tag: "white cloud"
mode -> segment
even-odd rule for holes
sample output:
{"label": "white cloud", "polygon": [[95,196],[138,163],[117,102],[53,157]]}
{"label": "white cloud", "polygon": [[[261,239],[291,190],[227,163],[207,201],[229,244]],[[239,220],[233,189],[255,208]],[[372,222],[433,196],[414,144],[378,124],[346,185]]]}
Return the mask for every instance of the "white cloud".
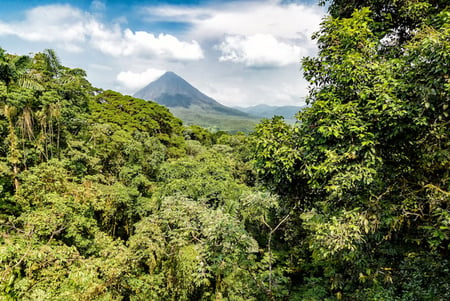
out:
{"label": "white cloud", "polygon": [[48,6],[37,7],[27,11],[25,20],[20,22],[12,23],[0,23],[0,35],[15,35],[22,39],[35,42],[37,41],[48,42],[57,42],[62,46],[68,49],[74,49],[79,52],[79,48],[75,45],[85,41],[86,35],[83,20],[83,14],[78,10],[76,10],[67,5],[50,5]]}
{"label": "white cloud", "polygon": [[271,35],[267,34],[257,34],[255,35],[245,37],[241,36],[228,36],[217,48],[223,53],[219,59],[221,61],[228,61],[236,63],[242,63],[250,67],[279,67],[291,64],[299,63],[301,56],[306,53],[300,47],[279,41]]}
{"label": "white cloud", "polygon": [[[26,53],[52,47],[56,50],[64,64],[85,69],[92,84],[100,88],[116,90],[126,94],[134,92],[156,78],[151,68],[159,68],[160,74],[165,70],[175,71],[203,92],[224,104],[248,106],[263,103],[277,105],[302,103],[301,97],[307,94],[307,83],[301,76],[299,60],[302,55],[314,55],[316,51],[315,43],[309,38],[312,32],[318,31],[325,8],[294,3],[282,4],[280,0],[200,1],[207,4],[189,6],[171,5],[166,6],[156,5],[147,9],[143,7],[120,5],[125,10],[111,19],[109,14],[117,3],[113,1],[89,0],[86,12],[74,7],[79,4],[42,6],[26,11],[23,19],[8,21],[0,19],[0,39],[3,47],[13,53]],[[181,27],[169,27],[167,32],[158,34],[170,22],[184,23]],[[143,17],[148,18],[147,28],[143,27]],[[253,67],[280,66],[261,70]],[[135,28],[133,24],[139,24],[140,29]],[[107,9],[103,9],[103,4],[108,5]],[[141,8],[137,14],[135,8]]]}
{"label": "white cloud", "polygon": [[279,1],[240,1],[221,4],[213,3],[212,5],[203,7],[161,6],[150,7],[146,9],[148,21],[156,22],[162,20],[188,23],[191,27],[186,35],[200,41],[213,41],[221,52],[219,60],[241,63],[248,67],[279,67],[299,62],[302,56],[315,54],[317,45],[309,37],[318,29],[324,13],[323,8],[295,3],[283,4]]}
{"label": "white cloud", "polygon": [[159,6],[147,8],[148,17],[148,21],[169,20],[188,23],[192,24],[191,34],[197,39],[219,37],[225,35],[252,35],[263,33],[287,39],[304,39],[308,40],[312,33],[319,29],[319,25],[324,13],[324,9],[315,5],[310,6],[294,3],[286,5],[282,5],[277,1],[241,1],[218,5],[214,2],[214,6],[197,8],[174,6]]}
{"label": "white cloud", "polygon": [[214,87],[206,86],[201,89],[202,92],[211,97],[220,103],[229,106],[245,106],[246,101],[252,97],[248,94],[249,90],[244,87],[241,87],[233,83],[223,83],[219,84],[214,82]]}
{"label": "white cloud", "polygon": [[108,29],[102,24],[95,21],[88,25],[90,29],[91,45],[104,53],[117,57],[122,56],[135,56],[145,58],[155,57],[168,59],[190,61],[202,59],[204,57],[202,49],[196,41],[187,42],[181,41],[174,36],[167,34],[160,34],[156,37],[154,34],[143,31],[138,31],[134,32],[129,29],[121,30],[120,26],[116,24],[113,28]]}
{"label": "white cloud", "polygon": [[268,94],[271,94],[273,98],[277,100],[277,102],[282,103],[293,105],[304,105],[305,89],[306,88],[298,83],[286,83],[286,82],[279,85],[278,89],[274,90],[275,89],[265,87],[261,87],[261,90]]}
{"label": "white cloud", "polygon": [[96,0],[92,1],[90,6],[92,10],[98,11],[102,11],[106,9],[106,5],[103,1],[99,0]]}
{"label": "white cloud", "polygon": [[79,52],[88,44],[108,55],[117,56],[157,57],[167,59],[184,61],[203,59],[203,52],[198,42],[194,41],[189,42],[181,41],[174,36],[167,34],[160,34],[156,36],[150,32],[140,31],[133,32],[129,29],[122,29],[119,24],[108,26],[96,20],[94,16],[67,5],[50,5],[33,8],[26,13],[26,19],[20,22],[10,23],[0,23],[0,35],[14,35],[28,41],[51,42],[68,51]]}
{"label": "white cloud", "polygon": [[182,60],[197,60],[203,58],[203,53],[201,47],[196,41],[186,42],[179,41],[176,37],[168,34],[159,34],[158,36],[142,31],[133,32],[127,28],[124,32],[122,41],[123,45],[121,50],[123,55],[142,55],[151,54],[155,56],[167,58],[174,58]]}
{"label": "white cloud", "polygon": [[148,68],[148,69],[142,72],[137,72],[127,71],[121,72],[117,75],[116,79],[124,86],[131,91],[135,91],[145,86],[149,83],[155,80],[165,73],[166,70],[156,69],[152,68]]}

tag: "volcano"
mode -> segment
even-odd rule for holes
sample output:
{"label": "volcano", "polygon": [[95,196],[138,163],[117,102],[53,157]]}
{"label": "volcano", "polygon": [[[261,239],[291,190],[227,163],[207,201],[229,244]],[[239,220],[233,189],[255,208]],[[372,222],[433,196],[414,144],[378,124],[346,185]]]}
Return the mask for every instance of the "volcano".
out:
{"label": "volcano", "polygon": [[225,106],[221,104],[212,98],[204,94],[190,84],[185,80],[173,72],[166,72],[162,76],[134,94],[133,97],[154,101],[169,108],[183,108],[189,110],[193,110],[198,113],[202,112],[209,114],[214,114],[236,116],[248,117],[248,114],[239,110]]}

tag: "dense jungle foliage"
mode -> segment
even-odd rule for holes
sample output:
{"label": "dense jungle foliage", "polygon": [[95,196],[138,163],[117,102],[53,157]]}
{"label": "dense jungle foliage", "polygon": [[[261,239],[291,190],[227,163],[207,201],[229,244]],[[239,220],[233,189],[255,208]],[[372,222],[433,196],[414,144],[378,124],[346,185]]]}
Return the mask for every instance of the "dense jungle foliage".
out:
{"label": "dense jungle foliage", "polygon": [[309,107],[299,113],[296,125],[288,125],[280,118],[262,121],[251,135],[209,132],[198,126],[185,126],[166,109],[158,104],[95,88],[87,81],[84,70],[63,67],[52,49],[29,56],[11,55],[0,48],[0,300],[409,300],[450,300],[450,294],[450,72],[450,8],[445,0],[335,1],[328,3],[330,13],[315,36],[319,46],[318,56],[303,59],[304,76],[310,82]]}

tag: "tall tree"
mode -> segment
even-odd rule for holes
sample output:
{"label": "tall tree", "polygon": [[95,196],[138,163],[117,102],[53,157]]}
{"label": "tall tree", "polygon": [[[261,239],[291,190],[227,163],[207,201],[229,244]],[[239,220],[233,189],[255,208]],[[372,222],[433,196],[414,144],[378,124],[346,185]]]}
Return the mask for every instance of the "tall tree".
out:
{"label": "tall tree", "polygon": [[[8,55],[4,50],[0,48],[0,80],[4,88],[1,94],[0,104],[1,112],[8,121],[8,133],[7,140],[9,141],[8,162],[12,165],[14,186],[16,191],[19,189],[19,184],[18,175],[21,156],[18,147],[18,138],[16,132],[16,120],[20,120],[22,133],[32,134],[30,130],[32,122],[31,110],[29,106],[30,97],[21,97],[21,93],[16,91],[17,89],[38,88],[42,87],[27,73],[31,62],[29,56],[22,56]],[[20,112],[22,118],[17,118]],[[22,101],[26,99],[29,101]]]}
{"label": "tall tree", "polygon": [[[260,172],[267,184],[277,190],[287,191],[285,200],[301,219],[291,222],[294,230],[288,232],[295,246],[298,241],[309,246],[310,255],[300,252],[298,256],[309,256],[315,272],[310,276],[317,276],[318,269],[329,282],[328,294],[340,298],[410,300],[433,300],[448,297],[448,275],[443,275],[440,270],[449,268],[450,145],[448,104],[450,100],[450,86],[448,74],[450,63],[450,12],[441,1],[370,1],[365,9],[365,2],[359,1],[355,4],[334,0],[330,6],[332,15],[324,20],[320,30],[314,37],[318,40],[319,56],[303,59],[304,76],[310,83],[309,108],[298,115],[299,123],[292,128],[278,125],[273,121],[261,125],[256,132],[259,137],[257,159]],[[388,16],[400,15],[406,18],[399,24]],[[272,148],[266,144],[275,137],[277,145]],[[409,20],[406,12],[411,13]]]}

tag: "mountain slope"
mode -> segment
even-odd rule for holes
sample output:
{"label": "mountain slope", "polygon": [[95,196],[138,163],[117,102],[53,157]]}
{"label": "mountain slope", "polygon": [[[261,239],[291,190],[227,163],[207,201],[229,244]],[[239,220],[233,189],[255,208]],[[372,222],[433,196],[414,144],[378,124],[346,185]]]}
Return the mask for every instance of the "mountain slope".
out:
{"label": "mountain slope", "polygon": [[262,118],[271,118],[274,116],[282,116],[286,119],[293,119],[294,117],[304,106],[272,106],[264,104],[259,104],[259,105],[248,107],[235,107],[235,108],[248,114],[251,116]]}
{"label": "mountain slope", "polygon": [[134,97],[155,101],[170,108],[194,108],[197,112],[200,110],[210,113],[240,116],[246,117],[249,115],[244,112],[231,108],[225,106],[219,103],[210,97],[201,92],[175,73],[171,72],[167,72],[156,80],[134,94]]}

